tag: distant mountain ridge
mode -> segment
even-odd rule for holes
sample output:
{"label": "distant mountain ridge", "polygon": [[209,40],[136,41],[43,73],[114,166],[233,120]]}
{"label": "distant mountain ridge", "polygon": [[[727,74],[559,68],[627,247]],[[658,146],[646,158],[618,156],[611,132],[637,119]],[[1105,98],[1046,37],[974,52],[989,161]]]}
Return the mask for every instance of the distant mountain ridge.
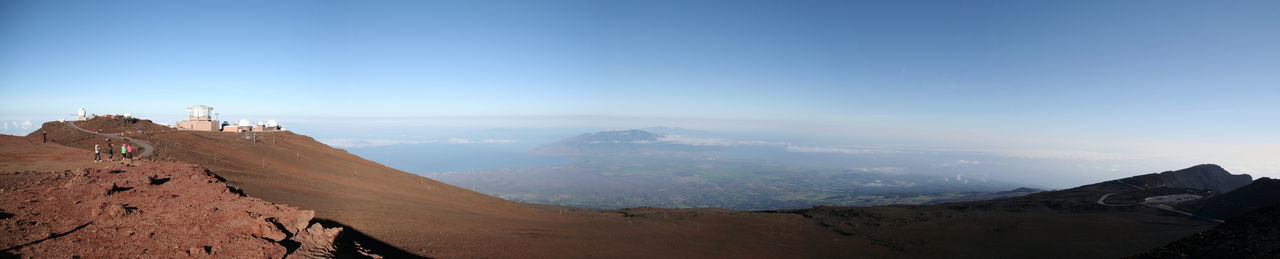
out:
{"label": "distant mountain ridge", "polygon": [[1120,180],[1125,183],[1136,185],[1146,188],[1168,187],[1177,188],[1188,188],[1208,190],[1220,193],[1226,193],[1254,182],[1249,174],[1234,175],[1220,166],[1213,164],[1202,164],[1175,171],[1169,171],[1125,178]]}
{"label": "distant mountain ridge", "polygon": [[530,154],[557,156],[609,155],[663,152],[698,152],[712,149],[707,147],[698,147],[665,141],[670,135],[634,129],[627,130],[614,130],[586,133],[537,148]]}

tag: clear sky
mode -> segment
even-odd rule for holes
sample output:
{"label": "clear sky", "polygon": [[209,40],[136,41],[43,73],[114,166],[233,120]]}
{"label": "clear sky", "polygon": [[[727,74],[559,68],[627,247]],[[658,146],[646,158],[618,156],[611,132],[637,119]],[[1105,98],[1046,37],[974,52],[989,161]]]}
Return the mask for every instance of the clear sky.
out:
{"label": "clear sky", "polygon": [[962,148],[1180,155],[1195,160],[1237,159],[1255,170],[1279,171],[1280,119],[1280,1],[482,1],[9,1],[0,1],[0,119],[7,123],[54,120],[83,106],[95,113],[120,113],[180,117],[185,106],[210,103],[223,115],[266,116],[404,117],[409,116],[596,116],[719,121],[837,137],[871,133]]}

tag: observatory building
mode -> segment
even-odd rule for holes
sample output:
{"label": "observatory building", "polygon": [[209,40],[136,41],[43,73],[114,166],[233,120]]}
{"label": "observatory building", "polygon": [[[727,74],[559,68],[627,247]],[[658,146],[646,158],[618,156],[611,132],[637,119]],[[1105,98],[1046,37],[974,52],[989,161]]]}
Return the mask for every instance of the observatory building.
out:
{"label": "observatory building", "polygon": [[260,121],[256,124],[247,119],[242,119],[233,124],[229,123],[224,123],[221,129],[225,132],[259,132],[280,131],[284,130],[277,121],[273,120],[264,123]]}
{"label": "observatory building", "polygon": [[80,108],[77,112],[77,121],[84,121],[89,119],[92,118],[88,116],[86,111],[85,108]]}
{"label": "observatory building", "polygon": [[214,121],[210,115],[214,107],[203,105],[196,105],[187,108],[189,116],[188,120],[177,122],[177,128],[185,130],[210,131],[220,131],[220,123]]}
{"label": "observatory building", "polygon": [[241,119],[239,122],[233,125],[226,125],[223,127],[224,131],[231,132],[248,132],[253,131],[253,124],[249,120],[245,119]]}
{"label": "observatory building", "polygon": [[237,123],[217,121],[216,116],[211,116],[213,107],[204,105],[196,105],[187,108],[188,112],[188,120],[177,122],[177,128],[183,130],[234,132],[258,132],[281,131],[285,130],[276,120],[270,120],[264,123],[260,121],[256,125],[247,119],[242,119]]}

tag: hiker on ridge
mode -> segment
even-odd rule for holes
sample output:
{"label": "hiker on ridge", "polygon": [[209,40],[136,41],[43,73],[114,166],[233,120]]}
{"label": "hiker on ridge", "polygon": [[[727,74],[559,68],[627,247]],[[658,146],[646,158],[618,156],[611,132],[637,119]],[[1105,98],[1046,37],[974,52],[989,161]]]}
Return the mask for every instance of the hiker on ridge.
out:
{"label": "hiker on ridge", "polygon": [[100,146],[99,144],[95,144],[94,149],[94,162],[101,162],[101,157]]}
{"label": "hiker on ridge", "polygon": [[107,143],[107,147],[106,149],[108,157],[107,161],[112,161],[114,158],[114,145],[110,142],[110,138],[106,138]]}
{"label": "hiker on ridge", "polygon": [[122,143],[122,146],[120,147],[122,158],[123,159],[128,159],[128,153],[127,146],[128,148],[128,143],[126,142],[127,143]]}
{"label": "hiker on ridge", "polygon": [[127,145],[128,155],[130,159],[132,159],[134,155],[135,151],[134,149],[134,145]]}
{"label": "hiker on ridge", "polygon": [[42,139],[42,143],[47,143],[47,131],[42,131],[41,134]]}

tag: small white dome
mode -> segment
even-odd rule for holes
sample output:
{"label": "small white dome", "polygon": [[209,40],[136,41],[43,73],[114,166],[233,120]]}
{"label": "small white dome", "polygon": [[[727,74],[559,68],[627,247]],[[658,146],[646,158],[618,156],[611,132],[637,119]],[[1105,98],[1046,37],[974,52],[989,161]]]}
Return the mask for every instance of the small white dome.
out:
{"label": "small white dome", "polygon": [[249,126],[249,127],[253,126],[252,122],[246,119],[242,119],[238,122],[238,126]]}
{"label": "small white dome", "polygon": [[259,122],[255,125],[261,126],[265,126],[265,123],[262,121],[257,121]]}
{"label": "small white dome", "polygon": [[275,127],[279,126],[279,123],[275,120],[269,120],[266,122],[266,126],[269,127]]}

